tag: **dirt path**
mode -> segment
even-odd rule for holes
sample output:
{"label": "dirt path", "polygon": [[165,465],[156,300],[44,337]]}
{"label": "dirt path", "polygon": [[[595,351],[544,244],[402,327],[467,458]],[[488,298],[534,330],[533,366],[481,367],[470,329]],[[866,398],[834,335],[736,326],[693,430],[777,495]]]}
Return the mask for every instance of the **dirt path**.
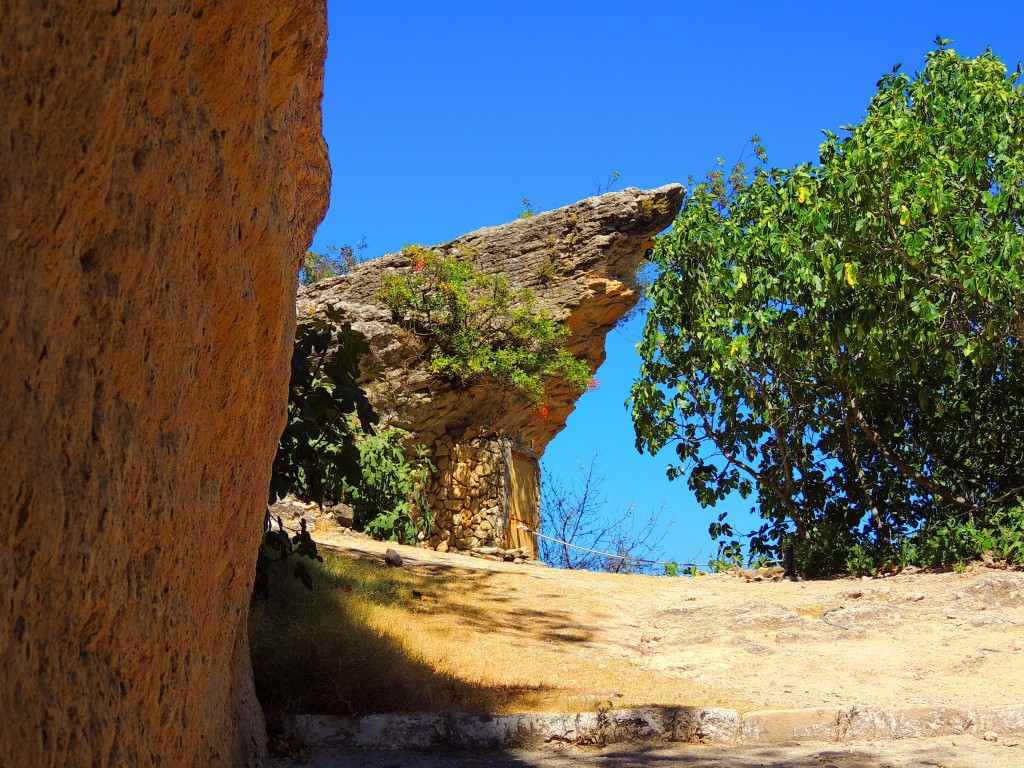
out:
{"label": "dirt path", "polygon": [[[741,710],[855,706],[889,708],[928,707],[987,708],[1024,704],[1024,571],[975,566],[962,573],[916,573],[880,578],[801,582],[758,580],[750,572],[675,579],[559,571],[532,565],[519,566],[398,546],[407,568],[457,580],[460,573],[491,572],[476,599],[493,602],[494,622],[505,617],[546,629],[536,641],[589,661],[604,659],[648,672],[663,683],[667,679],[709,691],[719,704]],[[319,531],[316,540],[355,557],[381,558],[388,545],[350,534]],[[516,634],[517,653],[529,653],[529,632]],[[616,705],[613,679],[607,692],[611,705]]]}

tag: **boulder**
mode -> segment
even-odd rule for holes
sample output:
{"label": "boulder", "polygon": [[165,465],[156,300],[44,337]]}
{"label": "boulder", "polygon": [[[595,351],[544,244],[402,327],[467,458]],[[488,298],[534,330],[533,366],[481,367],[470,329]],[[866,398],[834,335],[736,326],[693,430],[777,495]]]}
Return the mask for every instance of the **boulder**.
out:
{"label": "boulder", "polygon": [[[425,547],[471,550],[479,546],[518,547],[522,538],[512,519],[539,521],[539,469],[531,470],[552,438],[563,428],[581,393],[558,379],[549,380],[542,404],[536,403],[511,386],[487,377],[473,385],[453,384],[432,374],[424,341],[391,315],[380,296],[386,276],[412,267],[409,253],[395,253],[357,265],[346,274],[300,290],[297,305],[299,322],[330,313],[335,322],[347,322],[367,340],[369,349],[361,361],[361,384],[382,422],[411,431],[410,444],[423,444],[430,450],[437,470],[426,489],[430,510],[432,537],[421,540]],[[432,249],[443,255],[471,259],[477,271],[505,276],[514,289],[529,289],[537,298],[537,307],[570,327],[566,348],[595,372],[605,358],[605,337],[641,297],[636,276],[654,236],[670,224],[682,205],[684,189],[675,184],[651,190],[628,189],[583,200],[573,205],[500,226],[481,229]]]}
{"label": "boulder", "polygon": [[[515,289],[531,289],[537,296],[537,306],[568,325],[572,332],[566,347],[576,356],[585,359],[594,372],[605,359],[605,337],[638,300],[637,272],[654,236],[670,224],[682,205],[684,189],[674,184],[650,190],[628,189],[592,197],[566,207],[494,227],[483,228],[433,248],[441,254],[470,256],[479,271],[504,275]],[[434,447],[437,459],[449,456],[452,442],[441,439],[448,434],[466,442],[479,436],[509,435],[537,455],[563,427],[580,395],[563,383],[553,380],[545,398],[546,408],[539,412],[531,401],[512,388],[488,379],[470,387],[453,386],[431,374],[416,339],[396,322],[379,298],[384,276],[411,267],[409,256],[400,252],[358,264],[346,275],[325,280],[300,290],[296,305],[300,321],[334,307],[369,341],[370,352],[362,362],[363,380],[367,395],[382,420],[413,431],[417,442]],[[456,479],[464,485],[469,478],[457,474]]]}
{"label": "boulder", "polygon": [[246,620],[273,452],[285,417],[298,265],[326,208],[329,174],[319,115],[326,28],[323,0],[254,4],[241,0],[184,2],[15,1],[4,4],[0,26],[0,297],[1,498],[0,575],[0,766],[158,765],[175,766],[257,765],[265,758],[265,735],[249,667]]}

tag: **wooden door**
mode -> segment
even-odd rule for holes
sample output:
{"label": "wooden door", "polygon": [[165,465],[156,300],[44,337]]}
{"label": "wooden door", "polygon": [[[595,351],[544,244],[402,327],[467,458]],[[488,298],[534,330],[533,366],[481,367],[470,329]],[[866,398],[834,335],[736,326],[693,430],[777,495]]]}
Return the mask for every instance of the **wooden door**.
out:
{"label": "wooden door", "polygon": [[532,531],[539,531],[540,481],[540,472],[537,459],[513,450],[512,452],[510,508],[509,513],[509,549],[524,547],[535,559],[538,555],[538,542],[535,534],[520,528],[520,523],[526,526]]}

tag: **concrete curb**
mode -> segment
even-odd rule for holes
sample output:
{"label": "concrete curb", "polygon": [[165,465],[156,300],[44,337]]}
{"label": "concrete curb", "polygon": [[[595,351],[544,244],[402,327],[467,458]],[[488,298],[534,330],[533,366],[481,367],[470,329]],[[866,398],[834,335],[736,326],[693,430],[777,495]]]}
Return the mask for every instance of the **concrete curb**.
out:
{"label": "concrete curb", "polygon": [[835,710],[826,708],[758,711],[742,714],[733,709],[688,707],[627,709],[575,714],[530,713],[508,714],[371,715],[351,718],[307,715],[288,717],[285,727],[306,746],[393,749],[534,747],[547,743],[589,744],[679,742],[727,745],[776,745],[794,741],[816,741],[837,742],[918,738],[951,735],[1024,735],[1024,706],[1010,706],[990,710],[922,707],[892,710],[851,707]]}

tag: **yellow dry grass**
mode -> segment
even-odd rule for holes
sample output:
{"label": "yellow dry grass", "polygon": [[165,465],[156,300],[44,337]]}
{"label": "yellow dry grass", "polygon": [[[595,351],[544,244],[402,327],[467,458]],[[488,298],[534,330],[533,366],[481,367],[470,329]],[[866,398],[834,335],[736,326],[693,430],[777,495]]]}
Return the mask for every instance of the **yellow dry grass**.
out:
{"label": "yellow dry grass", "polygon": [[389,569],[378,561],[330,553],[314,574],[315,589],[311,594],[290,579],[277,579],[272,600],[253,609],[250,630],[257,687],[267,711],[351,714],[376,712],[517,711],[579,711],[647,705],[711,705],[723,703],[715,694],[645,667],[642,658],[608,652],[596,639],[596,625],[616,619],[590,584],[531,576],[528,568],[515,573],[449,567],[430,569]]}
{"label": "yellow dry grass", "polygon": [[806,606],[797,606],[793,609],[798,615],[813,618],[821,618],[825,611],[826,606],[819,604],[813,604]]}

